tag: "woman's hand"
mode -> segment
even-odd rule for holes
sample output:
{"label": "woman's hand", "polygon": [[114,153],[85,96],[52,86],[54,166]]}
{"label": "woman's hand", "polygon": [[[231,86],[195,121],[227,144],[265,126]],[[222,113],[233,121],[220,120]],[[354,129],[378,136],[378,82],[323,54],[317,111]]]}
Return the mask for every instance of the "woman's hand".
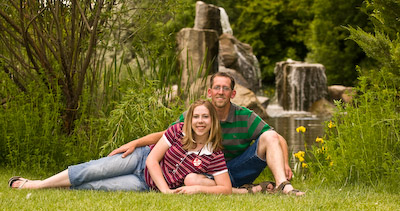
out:
{"label": "woman's hand", "polygon": [[169,189],[166,189],[159,192],[161,192],[165,194],[174,194],[175,192],[175,190],[174,190],[167,188]]}
{"label": "woman's hand", "polygon": [[193,194],[200,193],[200,191],[199,186],[182,186],[184,187],[180,187],[174,190],[173,189],[174,193],[181,194]]}

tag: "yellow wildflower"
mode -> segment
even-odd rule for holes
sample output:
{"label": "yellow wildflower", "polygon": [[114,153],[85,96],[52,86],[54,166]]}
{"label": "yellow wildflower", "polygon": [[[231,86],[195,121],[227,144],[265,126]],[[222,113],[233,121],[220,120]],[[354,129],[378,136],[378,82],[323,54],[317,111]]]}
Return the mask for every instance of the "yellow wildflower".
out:
{"label": "yellow wildflower", "polygon": [[333,166],[333,161],[331,161],[329,165],[332,166]]}
{"label": "yellow wildflower", "polygon": [[321,142],[319,143],[323,144],[324,142],[325,141],[321,138],[317,137],[316,140],[317,143]]}
{"label": "yellow wildflower", "polygon": [[299,151],[296,153],[294,153],[294,156],[299,159],[300,162],[303,162],[304,160],[305,152],[303,151]]}
{"label": "yellow wildflower", "polygon": [[331,128],[335,127],[334,123],[331,121],[330,121],[328,125],[329,128]]}
{"label": "yellow wildflower", "polygon": [[299,133],[300,132],[305,133],[306,132],[306,128],[303,126],[299,126],[301,127],[296,128],[296,132]]}
{"label": "yellow wildflower", "polygon": [[306,163],[302,163],[302,167],[304,168],[308,168],[308,164]]}
{"label": "yellow wildflower", "polygon": [[304,157],[305,153],[304,151],[298,151],[298,152],[294,154],[296,158]]}

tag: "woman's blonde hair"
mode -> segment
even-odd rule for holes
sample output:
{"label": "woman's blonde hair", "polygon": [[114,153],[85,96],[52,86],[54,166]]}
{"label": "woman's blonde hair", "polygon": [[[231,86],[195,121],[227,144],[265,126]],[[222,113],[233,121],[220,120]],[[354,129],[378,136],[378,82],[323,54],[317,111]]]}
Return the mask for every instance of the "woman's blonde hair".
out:
{"label": "woman's blonde hair", "polygon": [[199,106],[204,105],[209,111],[211,119],[211,127],[209,132],[209,136],[205,144],[212,143],[212,151],[222,150],[222,133],[220,123],[218,118],[217,113],[214,107],[210,101],[201,99],[196,101],[190,106],[185,118],[183,129],[182,129],[185,135],[182,140],[183,149],[188,150],[196,147],[195,139],[194,141],[193,136],[192,121],[194,109]]}

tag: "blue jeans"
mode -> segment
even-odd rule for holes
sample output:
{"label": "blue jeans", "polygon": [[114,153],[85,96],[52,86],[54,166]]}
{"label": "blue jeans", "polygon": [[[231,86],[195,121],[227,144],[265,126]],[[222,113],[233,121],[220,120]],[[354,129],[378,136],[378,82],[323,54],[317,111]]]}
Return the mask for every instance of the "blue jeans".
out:
{"label": "blue jeans", "polygon": [[249,184],[253,182],[257,178],[267,165],[266,161],[261,159],[257,154],[257,148],[259,140],[257,139],[246,151],[239,156],[227,162],[227,166],[228,168],[231,181],[233,187],[239,187],[245,184]]}
{"label": "blue jeans", "polygon": [[118,191],[147,191],[149,188],[144,179],[144,171],[146,159],[150,151],[150,147],[141,147],[135,149],[133,153],[124,158],[119,154],[109,157],[105,157],[97,160],[93,160],[88,162],[68,167],[68,173],[71,184],[71,189],[88,189],[95,190]]}

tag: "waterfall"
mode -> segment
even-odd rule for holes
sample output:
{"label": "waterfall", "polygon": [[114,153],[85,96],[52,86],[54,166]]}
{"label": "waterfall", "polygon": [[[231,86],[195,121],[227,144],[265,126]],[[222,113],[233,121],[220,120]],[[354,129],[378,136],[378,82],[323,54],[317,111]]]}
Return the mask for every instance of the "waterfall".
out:
{"label": "waterfall", "polygon": [[283,107],[284,110],[303,111],[308,111],[308,110],[314,102],[326,97],[327,93],[327,82],[324,65],[318,64],[313,64],[298,62],[290,60],[277,63],[274,71],[276,75],[276,95],[279,105]]}
{"label": "waterfall", "polygon": [[219,6],[220,14],[220,20],[223,34],[224,33],[225,33],[233,35],[233,31],[230,25],[229,18],[224,8],[220,7]]}

